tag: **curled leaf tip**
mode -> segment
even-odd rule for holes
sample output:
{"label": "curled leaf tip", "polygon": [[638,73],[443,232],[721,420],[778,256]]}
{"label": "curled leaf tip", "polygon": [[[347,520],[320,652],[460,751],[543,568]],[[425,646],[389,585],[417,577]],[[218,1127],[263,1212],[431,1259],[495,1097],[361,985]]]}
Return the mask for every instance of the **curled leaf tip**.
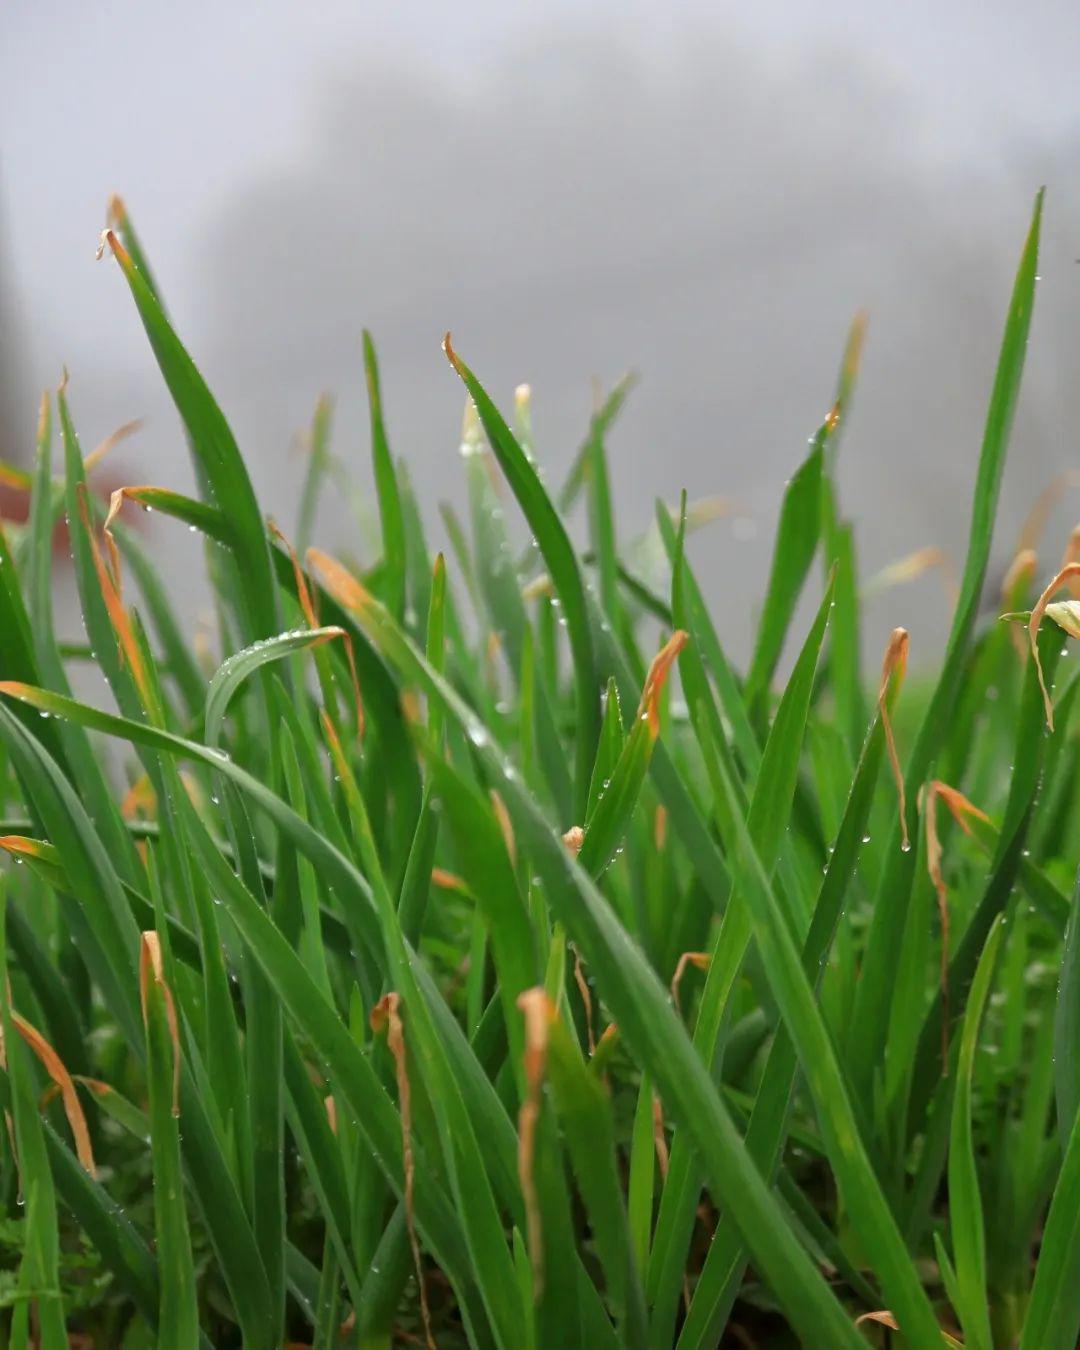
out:
{"label": "curled leaf tip", "polygon": [[404,1193],[403,1197],[409,1241],[420,1294],[421,1312],[426,1344],[432,1350],[435,1346],[432,1331],[426,1283],[415,1223],[415,1162],[413,1148],[412,1104],[404,1026],[401,1015],[401,1001],[399,993],[391,991],[384,995],[372,1009],[369,1020],[372,1030],[378,1035],[385,1029],[388,1047],[394,1062],[401,1121]]}
{"label": "curled leaf tip", "polygon": [[75,1143],[77,1157],[89,1175],[96,1178],[96,1167],[86,1118],[71,1075],[54,1048],[37,1029],[17,1013],[12,1011],[12,1024],[41,1063],[60,1095]]}
{"label": "curled leaf tip", "polygon": [[688,639],[688,633],[681,629],[675,631],[654,659],[647,674],[638,711],[639,717],[648,717],[650,730],[654,738],[659,734],[659,698],[672,666]]}
{"label": "curled leaf tip", "polygon": [[445,354],[452,365],[460,376],[463,372],[463,365],[453,346],[451,334],[448,330],[444,337],[442,345]]}
{"label": "curled leaf tip", "polygon": [[585,837],[585,830],[579,825],[574,825],[562,835],[563,842],[568,851],[575,857],[580,853]]}
{"label": "curled leaf tip", "polygon": [[162,994],[168,1030],[173,1051],[172,1113],[175,1118],[180,1114],[179,1099],[181,1064],[181,1051],[178,1020],[171,989],[165,978],[160,939],[156,931],[148,930],[141,933],[139,967],[140,999],[144,1024],[148,1022],[149,1015],[148,1000],[151,987],[156,986]]}
{"label": "curled leaf tip", "polygon": [[894,680],[897,686],[901,683],[906,672],[909,647],[909,636],[907,630],[898,626],[890,635],[883,659],[878,697],[879,714],[884,732],[889,760],[897,790],[901,830],[901,847],[906,853],[910,848],[910,840],[907,826],[905,785],[900,765],[892,726],[889,703],[889,692]]}
{"label": "curled leaf tip", "polygon": [[118,237],[113,228],[109,227],[101,232],[96,255],[97,259],[101,260],[107,247],[126,272],[132,269],[133,265],[130,255]]}
{"label": "curled leaf tip", "polygon": [[1033,577],[1037,566],[1037,555],[1032,547],[1021,547],[1016,554],[1005,575],[1002,585],[1002,595],[1003,603],[1010,606],[1014,603],[1014,598],[1021,589],[1026,589]]}
{"label": "curled leaf tip", "polygon": [[[1070,561],[1062,567],[1039,597],[1031,612],[1028,626],[1029,646],[1034,661],[1043,698],[1045,715],[1048,731],[1054,731],[1053,704],[1046,683],[1039,653],[1037,640],[1039,627],[1044,614],[1048,612],[1052,597],[1061,586],[1072,577],[1080,575],[1080,562]],[[1071,631],[1069,626],[1072,602],[1054,607],[1055,612],[1049,616],[1071,636],[1080,635],[1080,623],[1076,627],[1076,631]]]}
{"label": "curled leaf tip", "polygon": [[69,373],[65,363],[62,367],[61,378],[57,387],[57,392],[58,396],[63,397],[66,393],[69,382]]}
{"label": "curled leaf tip", "polygon": [[555,1014],[554,1006],[543,988],[525,989],[516,1000],[518,1008],[522,1011],[525,1031],[524,1064],[526,1091],[519,1113],[519,1135],[518,1158],[519,1174],[526,1211],[527,1242],[533,1274],[533,1300],[538,1303],[543,1293],[542,1232],[539,1198],[535,1176],[535,1155],[536,1133],[541,1107],[541,1095],[547,1057],[550,1024]]}
{"label": "curled leaf tip", "polygon": [[681,1011],[679,999],[679,991],[682,980],[688,968],[692,968],[700,971],[707,971],[711,963],[711,957],[709,953],[701,951],[685,951],[679,956],[670,986],[672,1002],[677,1012]]}

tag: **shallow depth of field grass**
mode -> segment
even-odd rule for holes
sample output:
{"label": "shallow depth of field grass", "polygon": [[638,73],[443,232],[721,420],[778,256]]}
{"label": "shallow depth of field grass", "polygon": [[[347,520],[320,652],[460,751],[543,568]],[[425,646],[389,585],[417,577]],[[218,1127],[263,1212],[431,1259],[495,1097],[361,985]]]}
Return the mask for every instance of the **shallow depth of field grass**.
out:
{"label": "shallow depth of field grass", "polygon": [[[188,434],[200,498],[142,485],[100,501],[90,488],[65,387],[43,400],[28,522],[0,536],[0,915],[0,1344],[14,1346],[380,1346],[575,1347],[955,1345],[1070,1350],[1080,1331],[1080,958],[1073,876],[1080,853],[1080,721],[1067,641],[1080,633],[1074,562],[1056,577],[1022,549],[1000,596],[984,596],[992,530],[1034,298],[1041,197],[1016,272],[980,455],[971,457],[972,517],[950,636],[937,668],[906,679],[906,633],[863,670],[855,535],[836,492],[836,460],[858,361],[854,331],[832,406],[788,484],[750,662],[732,665],[683,545],[701,513],[661,503],[644,541],[615,532],[604,435],[629,391],[624,382],[596,412],[567,482],[554,485],[532,448],[527,390],[506,419],[448,339],[444,348],[469,401],[461,440],[469,519],[443,514],[449,554],[433,558],[424,537],[433,504],[418,498],[388,445],[374,346],[364,343],[381,545],[353,560],[318,547],[317,496],[342,471],[325,402],[317,410],[297,520],[267,522],[226,421],[173,330],[131,223],[117,202],[103,248],[117,263]],[[193,650],[134,518],[141,506],[202,535],[218,613],[213,655]],[[68,528],[87,644],[59,644],[50,605],[53,526]],[[71,673],[89,661],[104,676],[99,708],[72,698]],[[803,591],[820,603],[808,626],[794,617]],[[638,562],[660,558],[661,589]]]}

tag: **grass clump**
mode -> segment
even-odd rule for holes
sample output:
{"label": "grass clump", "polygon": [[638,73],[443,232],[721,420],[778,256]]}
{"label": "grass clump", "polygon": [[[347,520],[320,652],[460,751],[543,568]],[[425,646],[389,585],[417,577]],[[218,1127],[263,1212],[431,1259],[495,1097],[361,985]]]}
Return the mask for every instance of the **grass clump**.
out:
{"label": "grass clump", "polygon": [[[649,541],[667,560],[663,594],[636,574],[613,521],[604,437],[630,386],[624,381],[596,413],[564,489],[551,493],[533,457],[526,390],[509,425],[447,337],[445,354],[465,387],[469,529],[447,514],[453,561],[429,555],[419,502],[389,449],[372,338],[363,339],[382,550],[353,566],[314,545],[319,487],[334,469],[328,402],[319,403],[296,534],[264,519],[230,428],[171,326],[130,221],[118,202],[102,248],[118,262],[188,435],[200,496],[142,485],[95,500],[64,387],[43,401],[28,523],[0,536],[0,737],[4,872],[0,930],[2,1323],[6,1344],[314,1346],[649,1347],[753,1344],[1071,1347],[1080,1331],[1080,971],[1072,878],[1080,787],[1073,678],[1054,682],[1075,610],[1036,585],[1033,558],[1011,571],[1001,610],[1023,613],[1031,632],[981,617],[993,524],[1031,317],[1042,198],[1020,260],[973,489],[972,523],[950,636],[936,675],[905,684],[907,636],[894,632],[877,682],[862,672],[854,534],[836,496],[836,452],[857,369],[861,321],[845,354],[836,399],[787,488],[760,621],[745,673],[728,659],[685,550],[689,510],[659,505]],[[218,615],[217,669],[191,652],[154,564],[124,517],[140,504],[202,532]],[[60,646],[50,606],[52,530],[66,516],[89,650]],[[73,654],[94,660],[112,691],[108,711],[73,698],[67,665]],[[806,632],[795,631],[798,600],[818,570],[823,595]],[[584,497],[589,543],[579,550],[565,521]],[[521,554],[503,515],[512,498],[531,539]],[[128,790],[107,772],[106,742],[121,746]]]}

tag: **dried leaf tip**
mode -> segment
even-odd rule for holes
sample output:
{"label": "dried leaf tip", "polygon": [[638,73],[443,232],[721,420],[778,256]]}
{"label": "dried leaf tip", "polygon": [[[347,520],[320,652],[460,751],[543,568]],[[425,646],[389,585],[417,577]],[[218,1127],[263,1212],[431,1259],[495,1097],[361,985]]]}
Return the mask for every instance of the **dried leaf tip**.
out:
{"label": "dried leaf tip", "polygon": [[672,666],[688,639],[687,631],[676,630],[654,658],[647,674],[638,711],[639,718],[648,718],[650,731],[654,739],[659,735],[659,698]]}
{"label": "dried leaf tip", "polygon": [[518,1166],[526,1212],[527,1242],[533,1274],[533,1298],[536,1303],[542,1298],[544,1276],[540,1209],[534,1171],[536,1135],[541,1106],[541,1095],[546,1065],[550,1024],[555,1014],[555,1009],[544,989],[538,987],[525,990],[518,996],[517,1006],[523,1012],[525,1039],[524,1048],[525,1096],[519,1112]]}
{"label": "dried leaf tip", "polygon": [[401,1001],[398,993],[392,991],[385,994],[372,1009],[369,1020],[372,1030],[377,1034],[386,1031],[388,1048],[394,1061],[401,1119],[405,1214],[409,1239],[420,1295],[422,1320],[428,1349],[435,1350],[426,1285],[415,1224],[414,1186],[415,1182],[415,1163],[413,1154],[411,1092],[403,1023],[400,1015]]}
{"label": "dried leaf tip", "polygon": [[1046,684],[1038,648],[1038,630],[1045,612],[1070,636],[1080,636],[1080,614],[1076,608],[1076,602],[1067,602],[1050,607],[1051,598],[1069,577],[1080,575],[1080,562],[1068,562],[1062,567],[1039,597],[1031,612],[1028,627],[1029,643],[1043,697],[1046,721],[1049,732],[1054,730],[1053,707],[1052,700]]}
{"label": "dried leaf tip", "polygon": [[106,218],[107,226],[118,229],[123,227],[127,220],[127,212],[125,203],[120,194],[114,193],[109,196],[106,211]]}
{"label": "dried leaf tip", "polygon": [[41,1063],[60,1095],[76,1147],[77,1158],[90,1176],[96,1178],[96,1167],[86,1118],[71,1075],[54,1048],[38,1030],[12,1009],[12,1024],[23,1040]]}
{"label": "dried leaf tip", "polygon": [[140,984],[140,998],[144,1024],[148,1022],[148,1000],[151,987],[156,986],[162,993],[168,1029],[173,1049],[173,1094],[172,1113],[174,1117],[179,1117],[179,1096],[181,1061],[181,1052],[177,1014],[171,990],[164,976],[163,962],[159,936],[154,930],[148,930],[141,933],[139,970]]}
{"label": "dried leaf tip", "polygon": [[141,429],[143,425],[143,419],[137,418],[124,423],[100,441],[84,458],[84,469],[87,473],[91,472],[118,443],[132,435]]}
{"label": "dried leaf tip", "polygon": [[942,1058],[943,1072],[947,1063],[949,1018],[948,973],[950,942],[950,920],[947,891],[942,871],[943,852],[937,828],[936,806],[939,799],[944,802],[964,833],[971,834],[968,816],[987,821],[988,817],[959,791],[940,780],[932,780],[920,791],[920,803],[925,823],[927,869],[937,897],[941,935],[940,983],[942,1007]]}
{"label": "dried leaf tip", "polygon": [[374,602],[374,597],[350,571],[334,558],[317,547],[311,546],[304,557],[308,568],[318,576],[328,593],[345,608],[355,613],[364,613]]}
{"label": "dried leaf tip", "polygon": [[133,264],[130,255],[114,231],[110,226],[100,233],[96,256],[99,261],[103,258],[107,246],[125,271],[132,270]]}
{"label": "dried leaf tip", "polygon": [[571,827],[562,836],[563,843],[572,856],[577,857],[581,850],[585,836],[585,831],[579,824]]}
{"label": "dried leaf tip", "polygon": [[897,627],[890,636],[883,659],[878,697],[878,708],[884,732],[890,765],[897,788],[902,837],[901,848],[906,852],[911,848],[906,815],[906,797],[903,774],[900,765],[892,725],[889,704],[889,692],[895,676],[897,688],[902,681],[906,672],[909,646],[909,634],[901,627]]}
{"label": "dried leaf tip", "polygon": [[1034,576],[1037,565],[1037,556],[1034,549],[1025,546],[1018,551],[1008,569],[1002,583],[1002,604],[1008,608],[1014,606],[1016,595],[1029,585]]}

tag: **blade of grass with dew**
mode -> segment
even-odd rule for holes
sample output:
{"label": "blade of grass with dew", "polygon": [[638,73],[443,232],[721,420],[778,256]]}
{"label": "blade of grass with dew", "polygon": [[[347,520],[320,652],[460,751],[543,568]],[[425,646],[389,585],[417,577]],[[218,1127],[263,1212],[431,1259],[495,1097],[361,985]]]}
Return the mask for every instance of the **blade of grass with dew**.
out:
{"label": "blade of grass with dew", "polygon": [[[861,849],[885,746],[884,728],[879,716],[874,718],[866,737],[834,847],[825,872],[802,953],[803,970],[814,987],[818,986],[835,930],[842,917],[848,886]],[[708,1346],[728,1319],[745,1267],[746,1253],[731,1215],[724,1214],[715,1233],[680,1336],[682,1350]],[[781,1026],[771,1046],[745,1134],[747,1146],[767,1177],[774,1176],[780,1161],[798,1066],[790,1034]]]}
{"label": "blade of grass with dew", "polygon": [[[908,760],[906,782],[909,817],[913,814],[916,795],[934,760],[953,709],[985,579],[1004,463],[1022,376],[1035,291],[1043,198],[1040,190],[1016,275],[986,422],[974,494],[970,532],[961,588],[936,686]],[[895,974],[894,962],[912,879],[913,857],[898,848],[901,832],[898,821],[876,898],[856,996],[847,1056],[853,1087],[860,1094],[868,1091],[875,1064],[880,1062]]]}
{"label": "blade of grass with dew", "polygon": [[769,686],[777,665],[791,620],[818,545],[821,527],[821,494],[823,453],[829,430],[824,424],[812,441],[812,448],[787,485],[783,498],[768,582],[744,690],[745,701],[755,725],[763,725],[767,708]]}
{"label": "blade of grass with dew", "polygon": [[570,856],[476,719],[424,660],[376,600],[367,599],[357,616],[395,664],[443,702],[450,716],[464,729],[483,759],[498,776],[519,837],[529,847],[557,916],[583,953],[622,1030],[656,1080],[667,1109],[690,1132],[702,1154],[710,1186],[738,1214],[755,1259],[766,1272],[794,1323],[809,1336],[828,1334],[837,1345],[858,1345],[858,1335],[808,1260],[745,1151],[734,1126],[693,1047],[671,1009],[665,991],[587,877]]}
{"label": "blade of grass with dew", "polygon": [[366,329],[363,334],[363,356],[370,412],[373,467],[383,540],[385,598],[389,608],[400,622],[404,619],[406,579],[405,529],[399,487],[385,432],[377,358],[371,334]]}
{"label": "blade of grass with dew", "polygon": [[[132,1047],[138,1050],[143,1041],[135,994],[138,933],[112,864],[75,794],[41,744],[28,735],[20,723],[3,707],[0,711],[0,734],[26,783],[50,840],[59,850],[79,903],[65,912],[86,963],[111,1012]],[[181,1105],[185,1115],[185,1159],[202,1213],[241,1321],[254,1346],[269,1346],[271,1339],[266,1319],[268,1291],[252,1234],[210,1120],[187,1071],[181,1081]],[[39,691],[50,700],[63,697]]]}
{"label": "blade of grass with dew", "polygon": [[1080,876],[1074,888],[1071,912],[1065,933],[1059,977],[1055,1016],[1054,1041],[1055,1088],[1058,1126],[1063,1152],[1067,1150],[1072,1122],[1077,1119],[1080,1108]]}
{"label": "blade of grass with dew", "polygon": [[[947,1006],[953,1015],[964,1006],[966,991],[992,924],[1008,903],[1022,862],[1028,828],[1037,799],[1047,742],[1041,731],[1044,717],[1042,695],[1034,663],[1029,663],[1025,673],[1021,706],[1017,717],[1013,768],[1009,783],[1009,793],[990,876],[982,895],[949,961],[946,989]],[[908,1117],[909,1138],[920,1127],[935,1080],[941,1069],[943,1002],[939,988],[922,1022],[913,1071]],[[1039,634],[1039,646],[1046,679],[1052,681],[1061,652],[1060,637],[1049,625]]]}
{"label": "blade of grass with dew", "polygon": [[836,1053],[799,960],[793,938],[742,816],[738,813],[736,788],[721,763],[720,770],[735,827],[734,852],[741,893],[752,915],[758,947],[769,981],[797,1050],[815,1104],[825,1147],[856,1231],[880,1279],[891,1308],[907,1335],[931,1344],[939,1334],[932,1310],[866,1153]]}
{"label": "blade of grass with dew", "polygon": [[965,1012],[957,1068],[948,1171],[951,1231],[959,1315],[965,1334],[965,1343],[977,1350],[990,1350],[992,1341],[986,1291],[986,1265],[984,1215],[976,1165],[972,1125],[972,1080],[982,1018],[991,988],[1004,930],[999,920],[986,942],[974,976]]}
{"label": "blade of grass with dew", "polygon": [[588,785],[599,728],[599,689],[593,644],[581,574],[569,537],[535,470],[488,395],[469,368],[456,355],[447,336],[444,346],[448,357],[473,400],[490,445],[533,532],[561,602],[573,658],[576,709],[574,815],[582,819],[587,799]]}
{"label": "blade of grass with dew", "polygon": [[1071,1350],[1080,1334],[1080,1118],[1079,1114],[1074,1120],[1043,1232],[1031,1293],[1020,1342],[1020,1350]]}
{"label": "blade of grass with dew", "polygon": [[221,738],[222,725],[230,703],[246,680],[263,666],[337,637],[343,636],[345,630],[332,626],[314,629],[306,629],[285,633],[264,640],[235,654],[224,661],[210,680],[206,694],[204,718],[204,741],[210,748],[217,748]]}
{"label": "blade of grass with dew", "polygon": [[153,1160],[155,1231],[160,1287],[158,1344],[166,1350],[186,1350],[198,1341],[198,1315],[193,1260],[184,1195],[178,1124],[179,1041],[175,1008],[163,971],[154,965],[161,960],[156,933],[144,933],[140,975],[146,1036],[151,1151]]}
{"label": "blade of grass with dew", "polygon": [[236,564],[231,575],[237,590],[235,598],[244,636],[250,641],[273,634],[280,629],[277,601],[264,527],[247,469],[225,418],[202,377],[170,325],[150,283],[114,232],[109,230],[104,237],[123,273],[159,366],[187,432],[204,500],[210,506],[229,510]]}
{"label": "blade of grass with dew", "polygon": [[67,1341],[59,1275],[59,1245],[54,1184],[35,1096],[36,1091],[29,1063],[29,1054],[15,1031],[9,993],[5,932],[6,894],[0,889],[0,1019],[11,1098],[13,1135],[17,1151],[18,1183],[26,1208],[25,1244],[18,1279],[20,1300],[15,1307],[11,1332],[11,1349],[30,1347],[31,1300],[35,1309],[41,1350],[66,1350]]}
{"label": "blade of grass with dew", "polygon": [[324,392],[317,400],[306,450],[308,458],[298,510],[296,526],[297,549],[302,556],[311,542],[318,502],[318,496],[329,466],[329,440],[334,401]]}
{"label": "blade of grass with dew", "polygon": [[611,1104],[605,1092],[586,1066],[574,1036],[552,1009],[549,1033],[548,1068],[558,1114],[564,1129],[572,1167],[588,1213],[606,1280],[608,1301],[629,1345],[637,1350],[645,1345],[646,1313],[639,1269],[633,1258],[628,1217],[617,1166]]}
{"label": "blade of grass with dew", "polygon": [[[769,858],[777,857],[789,818],[814,676],[830,612],[831,596],[826,592],[777,710],[749,805],[740,790],[733,809],[724,795],[719,761],[725,757],[725,740],[717,722],[699,653],[691,644],[683,648],[679,661],[685,690],[693,708],[695,729],[708,767],[721,832],[734,830],[734,823],[726,818],[729,808],[743,815],[760,851]],[[647,1289],[653,1313],[653,1345],[671,1335],[700,1185],[698,1169],[677,1133],[672,1146],[670,1169],[662,1198],[652,1259],[648,1268]],[[695,1048],[703,1063],[713,1065],[717,1053],[725,1012],[752,936],[752,918],[735,890],[712,942],[706,980],[693,1035]],[[680,545],[677,549],[673,583],[673,611],[680,620],[684,611]]]}

